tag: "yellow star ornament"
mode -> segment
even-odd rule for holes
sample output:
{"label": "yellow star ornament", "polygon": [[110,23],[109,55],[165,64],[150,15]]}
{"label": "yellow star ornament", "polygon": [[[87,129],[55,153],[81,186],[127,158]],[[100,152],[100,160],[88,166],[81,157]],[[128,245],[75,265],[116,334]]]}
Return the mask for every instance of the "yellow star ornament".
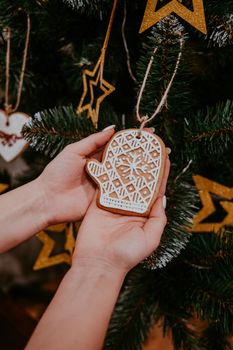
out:
{"label": "yellow star ornament", "polygon": [[[233,189],[222,185],[218,183],[205,178],[197,175],[193,177],[194,181],[199,192],[199,194],[203,207],[199,212],[194,219],[193,224],[192,232],[217,232],[226,226],[233,226]],[[216,208],[212,196],[219,197],[220,201],[219,202],[222,207],[227,213],[221,222],[209,222],[203,223],[209,216],[216,212]]]}
{"label": "yellow star ornament", "polygon": [[104,61],[105,57],[102,53],[93,71],[85,70],[83,72],[83,92],[77,111],[79,113],[87,111],[89,119],[90,117],[95,128],[98,128],[98,123],[100,106],[104,99],[114,91],[115,87],[103,79],[103,75]]}
{"label": "yellow star ornament", "polygon": [[75,245],[74,230],[74,224],[70,223],[71,224],[65,224],[57,225],[49,227],[46,231],[51,232],[61,233],[65,231],[66,240],[64,248],[65,252],[56,255],[52,255],[55,245],[55,241],[49,236],[47,232],[43,231],[37,235],[38,239],[44,244],[38,256],[33,268],[34,270],[38,270],[49,267],[64,263],[71,265],[72,260],[72,256],[74,249]]}
{"label": "yellow star ornament", "polygon": [[0,195],[2,193],[9,188],[9,185],[7,184],[0,183]]}
{"label": "yellow star ornament", "polygon": [[148,0],[143,20],[141,25],[140,34],[164,18],[172,13],[175,13],[187,22],[200,31],[205,34],[207,34],[205,15],[204,9],[203,0],[193,0],[193,11],[190,10],[179,1],[177,0],[172,0],[161,8],[156,11],[158,0]]}

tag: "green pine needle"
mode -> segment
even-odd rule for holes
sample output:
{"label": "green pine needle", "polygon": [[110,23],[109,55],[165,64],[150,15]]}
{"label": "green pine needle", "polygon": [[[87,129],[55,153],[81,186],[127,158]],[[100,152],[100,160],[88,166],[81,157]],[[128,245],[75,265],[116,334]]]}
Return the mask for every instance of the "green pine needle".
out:
{"label": "green pine needle", "polygon": [[146,259],[144,263],[145,267],[152,269],[161,268],[165,267],[173,258],[177,257],[186,246],[191,236],[189,229],[191,226],[194,215],[197,210],[197,192],[194,186],[192,185],[182,177],[176,180],[170,178],[167,189],[167,194],[168,204],[166,212],[168,220],[168,224],[162,237],[160,245],[156,252]]}
{"label": "green pine needle", "polygon": [[24,127],[23,132],[24,137],[30,144],[30,146],[43,153],[47,156],[53,157],[59,153],[66,145],[78,141],[96,131],[95,130],[91,122],[83,115],[78,115],[72,106],[68,107],[57,107],[53,109],[47,110],[37,113],[33,119]]}
{"label": "green pine needle", "polygon": [[233,144],[233,102],[229,100],[228,101],[220,103],[213,107],[208,107],[197,112],[193,118],[186,119],[186,133],[185,137],[186,143],[184,148],[186,153],[192,158],[199,159],[203,158],[203,156],[211,157],[221,155],[228,150],[230,150]]}

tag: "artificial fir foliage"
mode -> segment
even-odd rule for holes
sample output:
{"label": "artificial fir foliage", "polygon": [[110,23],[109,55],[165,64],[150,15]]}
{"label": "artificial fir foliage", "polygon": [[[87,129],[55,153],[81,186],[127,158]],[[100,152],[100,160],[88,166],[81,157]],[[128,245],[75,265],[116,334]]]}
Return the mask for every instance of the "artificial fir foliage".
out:
{"label": "artificial fir foliage", "polygon": [[215,154],[215,157],[219,157],[229,150],[233,142],[232,131],[233,133],[233,105],[232,101],[228,100],[224,102],[219,103],[215,106],[207,107],[196,112],[195,118],[187,120],[186,119],[185,132],[186,150],[189,155],[190,159],[197,159],[200,161],[205,154]]}
{"label": "artificial fir foliage", "polygon": [[95,130],[91,122],[87,121],[86,115],[77,117],[75,110],[71,107],[60,107],[49,110],[38,112],[35,116],[24,128],[24,135],[26,139],[30,141],[31,146],[35,148],[38,151],[44,152],[45,155],[53,157],[61,151],[68,144],[78,141],[94,132]]}
{"label": "artificial fir foliage", "polygon": [[[232,86],[233,64],[233,0],[214,0],[204,1],[208,34],[203,35],[177,16],[171,15],[139,36],[139,30],[145,10],[146,1],[119,0],[114,23],[105,60],[105,78],[116,87],[116,91],[105,99],[99,115],[99,130],[111,124],[116,124],[118,129],[138,126],[134,111],[138,95],[153,48],[158,47],[141,102],[141,113],[150,115],[158,104],[171,78],[180,48],[178,40],[181,36],[184,43],[181,62],[164,108],[151,125],[155,127],[157,133],[172,150],[171,158],[172,166],[167,192],[168,202],[167,210],[168,224],[157,251],[131,272],[127,277],[114,312],[105,344],[107,350],[140,350],[155,323],[162,324],[164,333],[171,331],[175,350],[232,350],[233,320],[233,229],[226,226],[220,233],[191,233],[192,219],[201,207],[192,177],[197,174],[232,188],[233,158],[232,146],[233,140],[233,91]],[[21,103],[21,109],[33,116],[30,122],[24,129],[24,135],[35,151],[28,150],[24,156],[31,168],[31,178],[34,176],[33,168],[35,156],[38,164],[38,151],[52,158],[68,144],[76,141],[96,131],[85,113],[77,115],[76,110],[83,92],[82,73],[84,69],[93,70],[99,55],[105,35],[113,2],[109,0],[18,0],[1,0],[0,5],[0,18],[1,30],[9,26],[15,29],[12,44],[11,90],[13,97],[17,88],[21,62],[17,59],[23,50],[25,34],[25,12],[30,14],[32,25],[30,47]],[[0,39],[1,103],[3,107],[6,40],[3,34]],[[216,213],[217,221],[226,212]],[[129,63],[136,80],[129,74]],[[190,1],[183,1],[184,5],[190,6]],[[45,162],[42,157],[41,171]],[[124,31],[122,26],[125,19]]]}
{"label": "artificial fir foliage", "polygon": [[170,177],[167,188],[167,196],[168,202],[167,215],[169,219],[169,223],[166,228],[162,237],[160,245],[154,254],[147,258],[143,263],[144,266],[150,269],[155,269],[165,267],[169,261],[180,254],[181,250],[185,248],[191,237],[191,233],[189,231],[192,225],[192,219],[196,210],[197,200],[197,195],[193,184],[190,184],[190,175],[183,175],[181,181],[180,176],[175,178]]}

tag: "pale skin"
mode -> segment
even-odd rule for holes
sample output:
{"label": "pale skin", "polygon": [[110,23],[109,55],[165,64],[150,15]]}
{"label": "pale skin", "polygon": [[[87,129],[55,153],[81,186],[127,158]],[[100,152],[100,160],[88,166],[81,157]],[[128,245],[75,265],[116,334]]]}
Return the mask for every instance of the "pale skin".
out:
{"label": "pale skin", "polygon": [[1,196],[1,214],[0,221],[1,227],[4,227],[7,234],[0,235],[0,253],[5,251],[15,246],[19,243],[29,238],[37,232],[52,224],[81,220],[85,214],[90,204],[95,192],[95,187],[86,174],[84,170],[86,162],[86,157],[98,154],[99,150],[105,145],[114,133],[114,129],[92,135],[81,141],[68,146],[47,166],[42,174],[35,180],[19,188]]}
{"label": "pale skin", "polygon": [[155,250],[158,246],[166,223],[166,217],[162,202],[165,191],[170,165],[169,159],[166,162],[165,171],[159,195],[151,211],[149,218],[120,215],[105,211],[96,206],[96,188],[85,172],[86,159],[94,154],[98,157],[98,152],[106,143],[114,133],[114,128],[110,130],[93,135],[77,143],[70,145],[56,158],[51,162],[38,179],[1,197],[0,205],[1,213],[0,223],[7,235],[0,235],[0,246],[1,252],[5,251],[31,236],[51,224],[80,220],[84,217],[78,236],[74,253],[72,266],[61,283],[54,298],[39,323],[26,348],[28,350],[61,350],[65,349],[74,350],[100,350],[103,344],[110,318],[126,274],[136,265]]}

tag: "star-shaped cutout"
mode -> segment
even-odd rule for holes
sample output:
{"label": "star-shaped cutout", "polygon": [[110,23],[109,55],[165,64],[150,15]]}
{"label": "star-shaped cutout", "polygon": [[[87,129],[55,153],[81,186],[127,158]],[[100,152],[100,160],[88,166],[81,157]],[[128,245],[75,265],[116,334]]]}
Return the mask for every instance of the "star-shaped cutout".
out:
{"label": "star-shaped cutout", "polygon": [[[39,240],[43,243],[43,247],[38,256],[33,268],[34,270],[38,270],[49,267],[64,263],[71,265],[72,260],[72,256],[75,245],[75,241],[74,234],[75,229],[74,224],[70,223],[71,224],[64,224],[52,226],[44,231],[40,232],[37,236]],[[62,233],[65,231],[66,240],[64,248],[65,252],[52,256],[53,251],[55,246],[55,240],[50,237],[46,231],[51,232]]]}
{"label": "star-shaped cutout", "polygon": [[223,223],[221,223],[225,226],[232,226],[233,224],[233,202],[220,202],[220,203],[225,210],[227,211],[227,215],[224,219]]}
{"label": "star-shaped cutout", "polygon": [[[114,91],[115,87],[113,86],[105,80],[103,79],[104,57],[103,53],[99,59],[93,71],[87,70],[83,70],[83,94],[76,112],[80,113],[86,110],[89,118],[91,118],[93,124],[97,129],[98,123],[100,106],[104,99]],[[96,94],[97,90],[99,92],[97,98]],[[85,102],[88,98],[88,102],[86,104]]]}
{"label": "star-shaped cutout", "polygon": [[[193,177],[194,181],[199,192],[199,194],[203,207],[198,213],[194,219],[193,224],[192,232],[217,232],[226,226],[233,226],[233,202],[230,201],[233,200],[233,188],[227,187],[203,177],[198,175]],[[202,222],[217,210],[216,209],[211,194],[217,195],[219,197],[227,201],[221,201],[219,202],[222,207],[227,213],[226,217],[221,221],[223,222],[205,223]]]}
{"label": "star-shaped cutout", "polygon": [[204,9],[203,0],[193,0],[193,11],[190,10],[179,1],[177,0],[172,0],[161,8],[156,11],[158,0],[148,0],[143,20],[141,25],[140,32],[141,33],[149,28],[164,18],[172,13],[175,13],[187,22],[200,31],[205,34],[207,34],[205,15]]}

